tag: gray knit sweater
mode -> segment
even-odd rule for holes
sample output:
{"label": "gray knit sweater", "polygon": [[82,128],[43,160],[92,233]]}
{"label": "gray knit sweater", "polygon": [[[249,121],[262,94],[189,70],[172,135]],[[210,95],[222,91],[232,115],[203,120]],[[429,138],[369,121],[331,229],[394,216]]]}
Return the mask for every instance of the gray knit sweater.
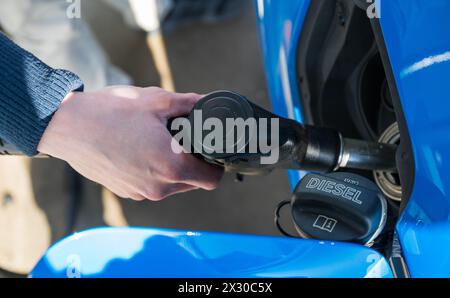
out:
{"label": "gray knit sweater", "polygon": [[0,32],[0,138],[13,145],[19,150],[30,156],[37,154],[37,147],[43,134],[53,115],[66,95],[72,91],[82,91],[83,84],[79,77],[67,70],[53,69],[28,52],[16,45]]}

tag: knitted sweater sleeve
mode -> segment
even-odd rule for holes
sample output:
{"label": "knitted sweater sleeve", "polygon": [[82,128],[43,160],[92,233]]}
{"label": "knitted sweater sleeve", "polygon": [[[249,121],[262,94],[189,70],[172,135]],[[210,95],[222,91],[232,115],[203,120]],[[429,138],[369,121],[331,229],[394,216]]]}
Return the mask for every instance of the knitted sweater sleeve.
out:
{"label": "knitted sweater sleeve", "polygon": [[13,145],[19,150],[29,156],[37,155],[37,148],[41,138],[53,115],[66,95],[72,91],[82,91],[83,84],[79,77],[67,70],[53,69],[28,52],[16,45],[2,33],[0,33],[0,138]]}

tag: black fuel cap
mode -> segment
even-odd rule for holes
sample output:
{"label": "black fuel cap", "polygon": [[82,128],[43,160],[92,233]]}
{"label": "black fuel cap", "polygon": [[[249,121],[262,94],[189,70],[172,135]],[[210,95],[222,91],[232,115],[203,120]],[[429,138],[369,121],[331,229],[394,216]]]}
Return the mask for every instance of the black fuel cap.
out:
{"label": "black fuel cap", "polygon": [[383,195],[375,183],[364,177],[351,173],[338,172],[327,174],[306,174],[296,187],[291,201],[292,215],[298,232],[302,237],[334,241],[344,241],[370,245],[383,229],[386,221],[387,213],[387,204]]}

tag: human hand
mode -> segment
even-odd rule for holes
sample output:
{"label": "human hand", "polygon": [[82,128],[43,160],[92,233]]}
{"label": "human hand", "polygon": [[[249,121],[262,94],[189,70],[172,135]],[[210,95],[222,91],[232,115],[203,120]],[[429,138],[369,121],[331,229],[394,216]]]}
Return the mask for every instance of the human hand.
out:
{"label": "human hand", "polygon": [[147,199],[160,200],[170,195],[199,188],[209,190],[217,188],[222,175],[222,170],[185,153],[177,154],[173,152],[171,145],[172,138],[166,127],[167,119],[188,114],[194,105],[202,97],[196,94],[186,94],[172,93],[156,87],[144,88],[125,86],[107,87],[97,92],[72,92],[66,97],[53,117],[38,146],[39,152],[64,160],[70,164],[74,169],[87,178],[103,185],[119,196],[139,200]]}

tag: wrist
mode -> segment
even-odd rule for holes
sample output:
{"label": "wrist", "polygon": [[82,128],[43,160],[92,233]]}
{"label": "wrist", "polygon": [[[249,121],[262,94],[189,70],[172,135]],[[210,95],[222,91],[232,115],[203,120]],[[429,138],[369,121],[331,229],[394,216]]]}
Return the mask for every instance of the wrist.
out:
{"label": "wrist", "polygon": [[44,132],[40,141],[37,149],[39,153],[59,158],[64,149],[67,145],[67,139],[70,138],[71,130],[73,130],[72,120],[74,117],[73,113],[76,102],[83,93],[81,92],[70,92],[63,100],[58,108],[52,117],[52,118]]}

